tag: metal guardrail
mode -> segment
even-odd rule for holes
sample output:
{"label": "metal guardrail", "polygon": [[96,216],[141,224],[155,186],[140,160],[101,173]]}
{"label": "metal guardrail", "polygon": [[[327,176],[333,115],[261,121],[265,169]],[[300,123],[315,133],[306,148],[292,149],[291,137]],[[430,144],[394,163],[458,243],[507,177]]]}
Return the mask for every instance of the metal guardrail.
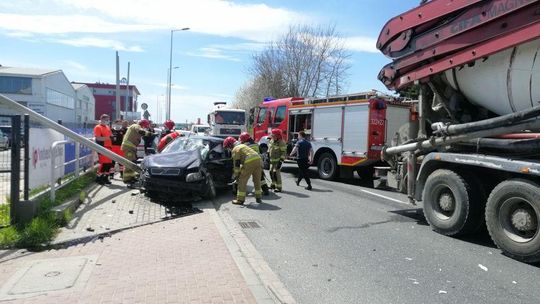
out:
{"label": "metal guardrail", "polygon": [[31,120],[36,121],[62,134],[76,142],[84,145],[90,149],[103,155],[139,173],[143,170],[138,165],[123,157],[78,134],[67,128],[28,108],[1,94],[0,95],[0,104],[4,105],[20,113],[27,114],[30,116]]}
{"label": "metal guardrail", "polygon": [[56,178],[55,173],[56,169],[61,167],[63,168],[68,165],[75,163],[75,179],[80,175],[80,161],[85,159],[89,157],[93,157],[95,155],[90,154],[80,158],[80,143],[75,141],[75,156],[73,160],[56,165],[55,162],[55,158],[54,153],[55,149],[61,145],[65,145],[74,142],[66,140],[56,141],[52,143],[51,148],[51,161],[50,184],[50,197],[51,201],[55,201],[56,183]]}

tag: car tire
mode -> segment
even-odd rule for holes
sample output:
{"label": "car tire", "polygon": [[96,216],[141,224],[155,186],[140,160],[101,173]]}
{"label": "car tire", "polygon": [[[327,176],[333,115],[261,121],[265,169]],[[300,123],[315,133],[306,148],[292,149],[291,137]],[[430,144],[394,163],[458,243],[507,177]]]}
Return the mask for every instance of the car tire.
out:
{"label": "car tire", "polygon": [[216,196],[216,189],[215,184],[211,175],[209,174],[208,173],[206,180],[206,188],[205,192],[203,196],[206,199],[211,200],[215,198]]}

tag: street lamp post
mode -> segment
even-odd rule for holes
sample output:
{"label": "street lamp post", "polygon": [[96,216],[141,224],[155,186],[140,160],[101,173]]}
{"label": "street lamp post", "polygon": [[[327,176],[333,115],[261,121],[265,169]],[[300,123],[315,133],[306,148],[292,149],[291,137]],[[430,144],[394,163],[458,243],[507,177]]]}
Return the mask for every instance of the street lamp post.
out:
{"label": "street lamp post", "polygon": [[170,57],[168,81],[168,89],[167,93],[168,95],[167,102],[166,115],[166,119],[170,119],[171,105],[171,84],[172,64],[172,60],[173,40],[173,36],[174,32],[179,31],[186,31],[190,29],[191,28],[186,27],[181,29],[171,30],[170,41]]}

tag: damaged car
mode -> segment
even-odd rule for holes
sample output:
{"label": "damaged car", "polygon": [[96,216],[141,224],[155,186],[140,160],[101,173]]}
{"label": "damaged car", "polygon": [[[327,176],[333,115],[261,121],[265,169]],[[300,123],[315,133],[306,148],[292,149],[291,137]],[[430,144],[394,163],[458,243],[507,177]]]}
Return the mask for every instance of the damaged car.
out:
{"label": "damaged car", "polygon": [[222,145],[223,139],[207,136],[190,136],[178,138],[167,145],[161,153],[145,157],[142,163],[142,185],[146,195],[153,199],[168,202],[192,200],[198,197],[209,199],[216,197],[216,189],[228,188],[232,181],[233,165],[230,154]]}

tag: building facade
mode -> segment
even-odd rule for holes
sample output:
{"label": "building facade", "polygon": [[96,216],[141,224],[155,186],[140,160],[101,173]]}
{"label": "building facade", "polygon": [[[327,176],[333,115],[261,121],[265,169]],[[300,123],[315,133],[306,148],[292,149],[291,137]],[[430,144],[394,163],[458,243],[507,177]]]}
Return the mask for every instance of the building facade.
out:
{"label": "building facade", "polygon": [[[45,116],[54,121],[62,121],[62,123],[76,123],[75,105],[76,95],[75,90],[65,75],[62,70],[50,70],[27,68],[5,67],[0,65],[0,93],[31,109],[40,114]],[[0,113],[9,115],[18,114],[9,109],[0,109]]]}
{"label": "building facade", "polygon": [[95,121],[95,99],[92,91],[87,85],[83,84],[74,83],[73,86],[75,90],[77,98],[75,104],[75,109],[76,121],[79,123],[90,123]]}
{"label": "building facade", "polygon": [[[95,100],[95,108],[94,119],[99,120],[99,117],[103,114],[107,114],[114,120],[117,114],[116,101],[116,84],[94,83],[73,83],[76,84],[82,84],[87,86],[91,90]],[[137,100],[140,93],[135,85],[129,85],[128,90],[126,90],[126,85],[121,85],[119,94],[120,96],[120,111],[119,115],[122,119],[131,120],[136,120],[141,119],[141,114],[138,110]]]}

